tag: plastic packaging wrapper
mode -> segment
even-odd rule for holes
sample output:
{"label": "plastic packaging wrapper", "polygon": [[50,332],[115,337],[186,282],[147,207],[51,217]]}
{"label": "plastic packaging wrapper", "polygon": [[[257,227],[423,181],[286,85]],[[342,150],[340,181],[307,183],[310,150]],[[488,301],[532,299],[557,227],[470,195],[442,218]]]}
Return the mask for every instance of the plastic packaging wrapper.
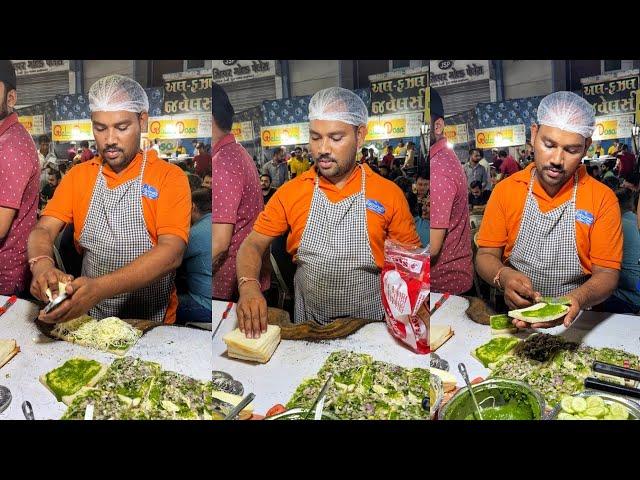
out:
{"label": "plastic packaging wrapper", "polygon": [[429,304],[430,282],[430,262],[429,247],[421,248],[414,248],[386,239],[384,247],[385,260],[381,276],[382,300],[385,311],[385,319],[390,333],[408,346],[415,352],[419,354],[429,354]]}

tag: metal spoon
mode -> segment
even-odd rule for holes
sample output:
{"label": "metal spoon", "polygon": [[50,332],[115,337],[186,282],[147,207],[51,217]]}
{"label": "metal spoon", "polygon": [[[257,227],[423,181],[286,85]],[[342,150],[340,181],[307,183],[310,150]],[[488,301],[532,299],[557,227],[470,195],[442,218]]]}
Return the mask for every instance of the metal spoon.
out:
{"label": "metal spoon", "polygon": [[32,407],[29,401],[24,401],[22,405],[22,410],[27,420],[35,420]]}
{"label": "metal spoon", "polygon": [[12,396],[10,391],[7,387],[3,386],[0,385],[0,413],[4,411],[10,404],[12,399]]}
{"label": "metal spoon", "polygon": [[478,413],[479,419],[483,421],[483,418],[473,390],[467,372],[465,365],[462,363],[458,363],[458,369],[464,380],[470,393],[475,407]]}

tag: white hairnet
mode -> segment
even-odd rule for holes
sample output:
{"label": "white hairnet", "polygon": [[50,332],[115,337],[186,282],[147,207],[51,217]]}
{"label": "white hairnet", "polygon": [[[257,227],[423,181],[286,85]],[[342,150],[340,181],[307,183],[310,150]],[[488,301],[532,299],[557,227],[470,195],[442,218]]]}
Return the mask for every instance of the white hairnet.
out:
{"label": "white hairnet", "polygon": [[592,105],[588,103],[585,99],[571,92],[563,91],[559,91],[551,94],[543,98],[537,110],[538,124],[559,128],[563,130],[579,134],[586,138],[592,137],[595,126],[595,111]]}
{"label": "white hairnet", "polygon": [[361,98],[357,96],[354,92],[340,87],[331,87],[317,92],[311,99],[309,105],[309,120],[328,120],[339,121],[356,126],[367,125],[368,115],[367,108]]}
{"label": "white hairnet", "polygon": [[88,94],[89,100],[89,107],[91,112],[100,111],[127,111],[137,113],[149,111],[149,101],[146,93],[140,84],[131,78],[119,75],[111,75],[102,78],[95,82],[91,87]]}

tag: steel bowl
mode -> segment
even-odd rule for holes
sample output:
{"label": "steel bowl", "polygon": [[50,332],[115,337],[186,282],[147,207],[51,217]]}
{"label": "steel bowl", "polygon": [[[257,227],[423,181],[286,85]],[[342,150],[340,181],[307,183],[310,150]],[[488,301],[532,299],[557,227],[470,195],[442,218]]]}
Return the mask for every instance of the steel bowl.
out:
{"label": "steel bowl", "polygon": [[[504,392],[508,392],[511,394],[519,394],[525,396],[531,407],[536,421],[543,418],[545,407],[545,402],[543,396],[524,382],[506,379],[497,378],[493,378],[471,386],[479,404],[492,397],[499,403],[504,400]],[[439,420],[463,420],[476,411],[472,398],[466,386],[454,395],[455,396],[439,410],[438,417]]]}
{"label": "steel bowl", "polygon": [[[592,390],[585,390],[571,396],[574,397],[579,397],[586,398],[592,396],[599,396],[607,403],[618,403],[626,407],[630,415],[629,420],[640,420],[640,405],[634,401],[626,397],[618,395]],[[557,420],[558,415],[562,410],[560,403],[559,402],[545,418],[547,420]]]}

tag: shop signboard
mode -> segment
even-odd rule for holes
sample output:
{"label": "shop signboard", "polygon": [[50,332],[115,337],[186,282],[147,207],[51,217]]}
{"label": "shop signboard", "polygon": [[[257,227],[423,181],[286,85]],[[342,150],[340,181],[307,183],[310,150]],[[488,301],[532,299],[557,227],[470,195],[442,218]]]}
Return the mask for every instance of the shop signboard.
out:
{"label": "shop signboard", "polygon": [[474,81],[487,80],[490,78],[490,60],[430,60],[429,86],[433,88],[445,87]]}
{"label": "shop signboard", "polygon": [[607,116],[602,116],[596,117],[596,123],[594,132],[592,136],[593,140],[598,141],[616,139],[629,138],[632,136],[632,132],[634,116],[632,113],[627,115]]}
{"label": "shop signboard", "polygon": [[253,140],[253,123],[250,121],[245,121],[241,122],[237,122],[233,123],[231,132],[234,136],[237,142],[248,142]]}
{"label": "shop signboard", "polygon": [[417,113],[402,115],[390,115],[370,117],[367,126],[368,132],[365,141],[372,141],[396,138],[416,137],[420,136],[423,113],[419,112]]}
{"label": "shop signboard", "polygon": [[371,84],[370,89],[371,93],[370,114],[375,115],[397,114],[413,112],[423,112],[425,108],[425,93],[428,83],[428,67],[413,69],[407,69],[398,73],[394,72],[385,74],[373,75],[369,77]]}
{"label": "shop signboard", "polygon": [[57,121],[52,121],[52,140],[56,142],[66,142],[88,140],[92,140],[94,139],[92,127],[92,123],[90,119],[83,119],[79,120]]}
{"label": "shop signboard", "polygon": [[515,125],[482,129],[475,129],[475,135],[476,147],[485,149],[497,147],[495,148],[523,145],[526,143],[526,138],[525,127],[522,123],[518,125]]}
{"label": "shop signboard", "polygon": [[444,129],[444,133],[446,137],[448,142],[454,145],[468,143],[469,139],[468,134],[467,124],[457,124],[455,125],[447,125]]}
{"label": "shop signboard", "polygon": [[582,87],[582,95],[590,104],[594,106],[596,116],[606,116],[635,113],[636,109],[636,96],[637,92],[640,87],[639,80],[639,75],[637,70],[614,74],[585,78],[581,79]]}
{"label": "shop signboard", "polygon": [[45,134],[44,125],[44,115],[32,115],[30,116],[19,116],[19,121],[25,128],[31,136],[40,135]]}
{"label": "shop signboard", "polygon": [[211,114],[212,79],[210,75],[196,77],[170,80],[164,82],[164,91],[163,112],[168,115],[172,115],[190,113],[204,113]]}
{"label": "shop signboard", "polygon": [[262,77],[275,76],[276,73],[275,60],[212,60],[212,77],[214,82],[221,84],[253,79]]}
{"label": "shop signboard", "polygon": [[15,71],[17,77],[39,74],[54,72],[65,71],[69,71],[69,60],[12,60]]}
{"label": "shop signboard", "polygon": [[188,117],[150,117],[148,123],[148,138],[152,140],[155,139],[171,139],[194,138],[198,137],[198,118]]}
{"label": "shop signboard", "polygon": [[306,121],[302,123],[288,124],[282,125],[261,127],[260,135],[261,141],[262,148],[276,147],[286,145],[298,145],[307,144],[309,141],[309,125]]}

